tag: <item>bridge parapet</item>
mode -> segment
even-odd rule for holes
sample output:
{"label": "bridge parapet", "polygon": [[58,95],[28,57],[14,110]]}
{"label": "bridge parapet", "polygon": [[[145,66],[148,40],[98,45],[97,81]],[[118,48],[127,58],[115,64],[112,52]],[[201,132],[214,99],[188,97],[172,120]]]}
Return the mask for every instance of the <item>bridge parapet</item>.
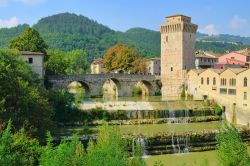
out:
{"label": "bridge parapet", "polygon": [[88,89],[89,93],[88,97],[89,96],[93,96],[91,97],[97,96],[102,96],[103,86],[106,81],[111,80],[115,81],[119,86],[119,91],[120,91],[119,95],[128,97],[132,96],[132,90],[135,85],[139,82],[147,82],[147,85],[150,85],[151,91],[151,95],[156,93],[160,91],[160,87],[157,84],[157,80],[160,80],[160,76],[150,75],[126,74],[119,74],[111,73],[109,74],[95,74],[73,75],[58,75],[50,76],[49,75],[48,80],[51,84],[53,89],[67,89],[68,85],[73,82],[79,82],[83,85],[85,89]]}

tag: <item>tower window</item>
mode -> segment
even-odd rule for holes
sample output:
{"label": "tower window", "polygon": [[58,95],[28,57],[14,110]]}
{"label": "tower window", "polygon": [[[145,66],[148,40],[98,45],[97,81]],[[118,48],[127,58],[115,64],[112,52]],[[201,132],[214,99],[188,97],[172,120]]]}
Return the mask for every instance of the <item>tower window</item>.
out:
{"label": "tower window", "polygon": [[173,71],[173,67],[171,67],[171,71]]}
{"label": "tower window", "polygon": [[203,76],[201,79],[201,85],[203,85],[204,81]]}
{"label": "tower window", "polygon": [[28,63],[31,64],[33,63],[33,58],[28,58]]}
{"label": "tower window", "polygon": [[210,83],[209,78],[209,77],[207,77],[207,85],[209,85],[209,81]]}
{"label": "tower window", "polygon": [[168,42],[168,36],[166,36],[166,42]]}

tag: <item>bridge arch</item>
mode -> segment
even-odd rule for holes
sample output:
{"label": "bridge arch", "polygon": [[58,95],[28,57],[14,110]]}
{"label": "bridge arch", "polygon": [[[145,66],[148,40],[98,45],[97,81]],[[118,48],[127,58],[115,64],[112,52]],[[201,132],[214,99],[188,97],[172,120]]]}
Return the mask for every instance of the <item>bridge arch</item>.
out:
{"label": "bridge arch", "polygon": [[108,96],[119,97],[121,92],[120,93],[121,89],[121,85],[119,80],[115,78],[109,78],[111,79],[107,79],[104,83],[102,89],[103,87],[103,96]]}
{"label": "bridge arch", "polygon": [[84,81],[72,81],[74,82],[70,82],[67,86],[68,91],[75,94],[80,93],[85,95],[82,97],[90,97],[90,87],[88,83]]}
{"label": "bridge arch", "polygon": [[137,95],[148,96],[154,96],[154,89],[152,84],[148,81],[144,80],[141,80],[137,82],[134,87],[141,90],[140,91],[140,92],[137,93],[141,93]]}

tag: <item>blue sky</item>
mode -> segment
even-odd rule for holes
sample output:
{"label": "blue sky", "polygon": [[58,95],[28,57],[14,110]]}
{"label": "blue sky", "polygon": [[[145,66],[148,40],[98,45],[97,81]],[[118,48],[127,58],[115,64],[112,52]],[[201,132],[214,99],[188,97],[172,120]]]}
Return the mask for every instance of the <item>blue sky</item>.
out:
{"label": "blue sky", "polygon": [[250,36],[250,0],[0,0],[0,27],[11,27],[18,24],[27,23],[31,25],[35,24],[40,18],[51,15],[64,12],[69,12],[83,15],[95,20],[115,30],[125,31],[133,27],[142,27],[154,30],[158,30],[160,24],[164,23],[165,19],[165,16],[176,14],[184,14],[192,17],[193,23],[199,24],[199,31],[210,34],[231,34],[243,36]]}

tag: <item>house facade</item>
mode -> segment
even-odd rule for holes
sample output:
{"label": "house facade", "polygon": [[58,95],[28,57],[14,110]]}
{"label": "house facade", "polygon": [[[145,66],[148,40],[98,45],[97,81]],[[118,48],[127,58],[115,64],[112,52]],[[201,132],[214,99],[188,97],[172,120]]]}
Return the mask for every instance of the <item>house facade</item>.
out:
{"label": "house facade", "polygon": [[208,53],[204,51],[196,51],[195,56],[195,68],[198,69],[203,69],[210,68],[214,67],[214,63],[215,65],[218,61],[218,59],[215,55]]}
{"label": "house facade", "polygon": [[98,59],[96,59],[92,62],[91,67],[91,74],[101,74],[105,73],[104,62],[104,60],[100,58]]}
{"label": "house facade", "polygon": [[250,69],[242,68],[230,68],[226,69],[214,69],[198,70],[194,69],[189,71],[187,75],[188,79],[187,80],[188,93],[193,95],[194,99],[202,100],[205,99],[213,100],[220,104],[224,110],[227,118],[231,122],[233,122],[238,124],[249,125],[250,121]]}
{"label": "house facade", "polygon": [[34,72],[38,74],[40,79],[43,79],[45,74],[44,61],[44,54],[39,52],[32,52],[26,51],[22,51],[20,52],[22,59],[23,57],[23,60],[27,62],[31,67],[31,68]]}
{"label": "house facade", "polygon": [[240,67],[244,67],[246,66],[248,61],[249,61],[249,56],[239,53],[235,52],[232,52],[228,53],[219,57],[218,58],[218,63],[213,67],[217,68],[221,68],[222,69],[224,68],[237,67],[235,68]]}
{"label": "house facade", "polygon": [[149,58],[151,59],[147,59],[147,63],[146,74],[149,75],[160,75],[161,73],[161,62],[160,58]]}

